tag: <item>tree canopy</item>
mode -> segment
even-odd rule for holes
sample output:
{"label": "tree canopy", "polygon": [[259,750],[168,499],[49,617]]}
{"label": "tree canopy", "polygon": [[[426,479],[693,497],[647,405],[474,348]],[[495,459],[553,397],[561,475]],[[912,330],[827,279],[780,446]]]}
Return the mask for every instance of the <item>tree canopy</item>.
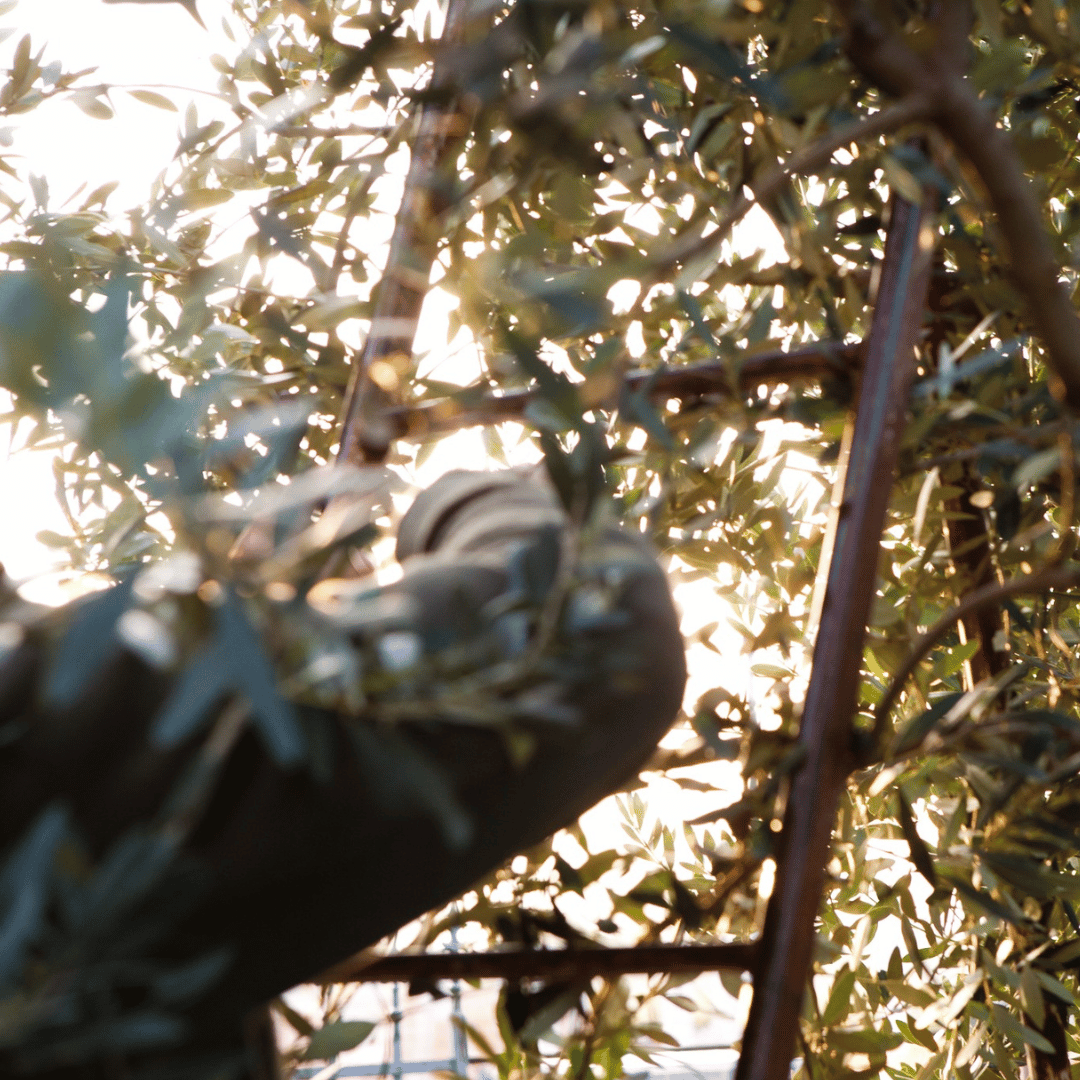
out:
{"label": "tree canopy", "polygon": [[[619,796],[625,839],[601,851],[577,828],[578,866],[549,840],[425,924],[421,944],[464,920],[493,945],[565,945],[562,968],[474,968],[509,979],[499,1009],[501,1048],[472,1033],[501,1076],[615,1077],[671,1040],[648,1012],[655,999],[706,1009],[692,971],[717,969],[746,1020],[738,1078],[825,1077],[1068,1076],[1077,1044],[1080,573],[1075,557],[1080,335],[1076,304],[1080,187],[1080,5],[1070,0],[762,0],[450,2],[444,17],[406,0],[203,0],[198,14],[226,27],[217,100],[181,112],[177,153],[140,206],[117,207],[108,184],[56,208],[45,179],[26,175],[14,144],[0,155],[0,379],[32,444],[57,447],[55,474],[71,533],[49,537],[75,568],[120,577],[94,622],[75,616],[47,685],[57,701],[87,685],[113,633],[177,669],[189,692],[165,719],[189,736],[226,686],[246,696],[249,722],[282,768],[295,762],[294,702],[356,710],[377,691],[350,667],[344,641],[282,616],[279,605],[328,587],[389,523],[395,470],[434,455],[449,432],[480,424],[493,465],[533,442],[568,507],[582,518],[606,490],[629,526],[650,534],[708,617],[695,623],[698,653],[729,650],[733,626],[753,675],[737,680],[734,656],[699,662],[699,695],[649,766],[709,805],[694,821],[670,820],[636,788]],[[140,832],[99,865],[78,852],[77,825],[51,810],[9,850],[0,877],[0,1051],[31,1043],[93,939],[102,979],[118,979],[124,911],[163,888],[161,836]],[[219,978],[222,958],[204,955],[171,969],[123,968],[154,1003],[94,1024],[72,1014],[63,1053],[24,1057],[27,1072],[133,1055],[177,1037],[170,1009]],[[103,85],[24,36],[0,90],[0,113],[13,117],[64,96],[101,124],[124,93],[177,122],[166,91]],[[437,368],[413,344],[431,283],[455,298],[448,332],[476,363]],[[340,1021],[330,994],[324,1035],[296,1015],[297,1055],[317,1060],[367,1033]],[[730,947],[636,962],[597,949],[614,944]],[[9,587],[0,648],[15,650],[32,618]],[[771,262],[740,223],[751,213],[780,236]],[[133,581],[149,581],[170,610],[126,607]],[[564,915],[570,893],[588,897],[595,919]],[[0,727],[0,753],[20,735],[15,721]],[[421,985],[451,969],[413,968]]]}

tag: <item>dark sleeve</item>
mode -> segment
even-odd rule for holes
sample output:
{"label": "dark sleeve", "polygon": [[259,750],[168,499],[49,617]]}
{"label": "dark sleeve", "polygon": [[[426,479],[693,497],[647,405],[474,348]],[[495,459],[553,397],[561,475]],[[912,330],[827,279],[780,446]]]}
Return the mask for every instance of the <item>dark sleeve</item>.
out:
{"label": "dark sleeve", "polygon": [[[292,892],[287,913],[237,899],[230,904],[252,942],[274,938],[280,944],[274,958],[281,971],[243,993],[266,997],[377,940],[425,911],[447,902],[509,857],[567,824],[638,772],[678,713],[686,680],[683,645],[668,585],[651,547],[644,539],[609,524],[580,537],[573,591],[563,606],[561,634],[547,676],[524,688],[520,725],[533,742],[533,752],[520,761],[508,752],[505,733],[467,721],[389,725],[365,723],[353,727],[350,762],[322,792],[292,789],[264,765],[265,804],[251,797],[248,808],[208,846],[205,856],[219,868],[235,858],[246,837],[260,830],[268,846],[257,862],[270,865],[285,848],[294,871],[303,864],[303,887]],[[406,618],[387,633],[415,633],[428,653],[472,636],[488,664],[507,663],[523,645],[522,635],[500,625],[531,609],[516,593],[546,579],[553,546],[565,539],[567,521],[548,484],[537,473],[457,474],[429,488],[402,522],[404,577],[380,595],[397,597]],[[254,865],[233,882],[239,896],[261,877]],[[282,956],[280,942],[306,928],[293,958]],[[267,822],[290,823],[286,832],[267,831]],[[264,925],[254,927],[249,916],[257,906]]]}
{"label": "dark sleeve", "polygon": [[[520,684],[489,690],[492,702],[512,715],[516,744],[499,725],[425,708],[399,722],[305,709],[305,724],[331,764],[328,775],[282,770],[267,758],[254,732],[245,732],[228,757],[214,797],[185,844],[184,857],[197,871],[204,890],[167,947],[182,956],[228,942],[236,957],[226,977],[191,1015],[201,1039],[227,1043],[244,1011],[365,947],[431,908],[446,903],[509,857],[572,821],[638,771],[679,711],[685,678],[682,640],[665,577],[647,541],[610,525],[572,532],[550,486],[534,471],[481,474],[453,473],[419,496],[398,533],[403,578],[357,602],[356,648],[377,657],[405,643],[408,663],[450,663],[486,676],[527,656],[553,581],[573,584],[559,605],[556,631],[536,670]],[[24,817],[57,798],[67,801],[98,852],[125,829],[150,818],[183,770],[191,747],[164,753],[149,746],[146,734],[169,686],[128,653],[100,673],[88,695],[61,713],[43,711],[32,688],[42,665],[33,645],[27,645],[10,673],[7,699],[0,670],[0,721],[25,725],[28,734],[0,749],[0,790],[9,779],[24,803],[0,794],[0,803]],[[403,678],[392,694],[437,705],[433,687]],[[375,600],[399,615],[374,629],[363,612]]]}

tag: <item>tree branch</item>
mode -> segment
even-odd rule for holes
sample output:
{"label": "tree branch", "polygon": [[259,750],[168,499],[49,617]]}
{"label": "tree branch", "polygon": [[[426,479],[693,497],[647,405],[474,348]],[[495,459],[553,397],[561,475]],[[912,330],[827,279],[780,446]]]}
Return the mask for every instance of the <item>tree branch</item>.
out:
{"label": "tree branch", "polygon": [[847,53],[854,66],[885,91],[908,101],[913,97],[932,106],[928,115],[978,174],[996,214],[1005,244],[1010,277],[1027,302],[1028,314],[1046,348],[1053,373],[1052,388],[1074,408],[1080,408],[1080,322],[1070,296],[1060,279],[1060,267],[1052,248],[1042,210],[1010,137],[963,76],[971,6],[964,0],[938,0],[930,22],[938,37],[935,50],[925,57],[915,52],[893,27],[885,25],[865,0],[836,0],[847,27]]}
{"label": "tree branch", "polygon": [[937,118],[940,127],[976,170],[994,208],[1005,243],[1011,279],[1027,301],[1028,314],[1047,350],[1049,362],[1059,382],[1051,383],[1059,398],[1064,397],[1073,408],[1080,409],[1080,323],[1069,293],[1060,280],[1061,269],[1052,249],[1043,214],[1030,181],[1025,175],[1011,137],[997,122],[966,82],[954,77],[946,82],[939,100]]}
{"label": "tree branch", "polygon": [[930,111],[930,100],[920,95],[910,96],[858,121],[827,132],[818,139],[794,152],[783,165],[769,172],[753,184],[753,198],[740,194],[713,231],[704,237],[684,236],[656,255],[652,262],[654,269],[659,272],[718,249],[734,227],[754,205],[763,203],[780,192],[793,177],[810,173],[827,165],[836,151],[852,144],[859,144],[893,131],[925,117]]}
{"label": "tree branch", "polygon": [[944,615],[917,640],[908,656],[894,676],[875,711],[874,735],[873,746],[879,746],[884,735],[885,723],[905,684],[921,662],[941,639],[959,621],[973,616],[1012,597],[1070,588],[1080,585],[1080,566],[1058,566],[1014,579],[1003,584],[993,583],[977,589],[964,598],[958,605]]}
{"label": "tree branch", "polygon": [[[735,397],[752,393],[757,386],[833,377],[850,377],[861,365],[862,343],[823,342],[792,350],[774,350],[749,357],[743,361],[733,381],[730,363],[713,361],[678,368],[631,371],[623,380],[624,393],[645,393],[651,399],[675,398],[684,400],[707,396]],[[538,392],[532,388],[499,394],[492,393],[471,405],[461,406],[452,398],[387,409],[386,420],[392,427],[394,437],[420,439],[472,426],[492,424],[521,418],[530,403],[537,399]]]}
{"label": "tree branch", "polygon": [[756,954],[755,944],[730,943],[711,945],[655,945],[621,948],[546,950],[522,950],[480,953],[428,953],[375,956],[363,953],[324,972],[318,981],[323,984],[341,982],[408,982],[420,980],[495,978],[510,980],[533,978],[554,982],[587,979],[596,976],[612,979],[625,974],[693,974],[721,969],[749,970]]}
{"label": "tree branch", "polygon": [[[390,247],[386,268],[379,282],[369,332],[361,353],[355,356],[342,410],[342,424],[338,462],[356,464],[383,460],[394,433],[385,415],[402,360],[411,360],[414,340],[438,245],[438,224],[441,214],[434,181],[463,127],[455,100],[444,105],[430,100],[423,106]],[[430,85],[439,86],[443,81],[442,68],[452,61],[453,47],[461,43],[471,0],[448,0],[444,30]]]}

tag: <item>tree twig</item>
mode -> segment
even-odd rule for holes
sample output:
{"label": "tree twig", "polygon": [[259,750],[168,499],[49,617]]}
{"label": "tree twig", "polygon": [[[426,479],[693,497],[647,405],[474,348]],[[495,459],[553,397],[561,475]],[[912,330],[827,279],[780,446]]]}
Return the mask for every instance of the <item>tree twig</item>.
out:
{"label": "tree twig", "polygon": [[1007,251],[1009,276],[1027,301],[1028,314],[1047,349],[1050,364],[1060,383],[1051,386],[1075,408],[1080,408],[1080,322],[1067,290],[1060,280],[1061,271],[1050,244],[1043,215],[1009,134],[1001,128],[967,83],[957,79],[949,79],[939,104],[939,125],[977,171],[995,210]]}
{"label": "tree twig", "polygon": [[1005,245],[1009,275],[1027,302],[1028,314],[1046,348],[1053,374],[1052,388],[1074,408],[1080,408],[1080,319],[1060,278],[1061,269],[1051,246],[1042,210],[1010,136],[964,78],[964,59],[971,6],[964,0],[940,0],[933,23],[939,45],[926,56],[916,53],[894,28],[880,21],[877,10],[863,0],[836,0],[847,27],[847,53],[853,64],[880,88],[901,98],[900,104],[914,97],[930,105],[928,115],[978,174],[995,212]]}
{"label": "tree twig", "polygon": [[523,950],[477,953],[426,953],[379,956],[363,953],[324,972],[318,981],[323,984],[338,982],[408,982],[420,980],[494,978],[513,980],[533,978],[549,981],[570,981],[598,976],[612,978],[627,974],[692,974],[720,969],[747,970],[752,965],[756,950],[755,944],[730,943],[711,945],[653,945],[624,948],[610,948],[550,950]]}
{"label": "tree twig", "polygon": [[1058,566],[1049,568],[1002,583],[992,583],[975,590],[935,622],[931,628],[918,638],[907,657],[894,676],[875,711],[873,746],[879,746],[884,734],[886,721],[905,684],[921,662],[938,642],[961,620],[975,615],[989,607],[1016,596],[1027,595],[1080,586],[1080,566]]}
{"label": "tree twig", "polygon": [[[850,377],[861,364],[862,343],[842,343],[825,341],[793,350],[771,350],[743,359],[733,380],[731,365],[720,360],[657,371],[644,369],[629,372],[623,381],[624,392],[645,394],[652,399],[674,398],[684,400],[708,396],[732,397],[752,393],[757,386],[824,378],[829,376]],[[527,408],[537,397],[537,391],[531,388],[498,394],[492,393],[469,405],[460,405],[452,398],[389,408],[385,415],[394,437],[419,439],[471,426],[487,425],[521,418]]]}
{"label": "tree twig", "polygon": [[713,231],[707,235],[682,237],[657,254],[651,262],[655,271],[665,271],[676,265],[718,249],[734,227],[754,205],[763,203],[780,192],[793,177],[810,173],[825,166],[837,151],[852,144],[859,144],[893,131],[925,117],[930,111],[929,102],[921,95],[913,94],[858,121],[827,132],[818,139],[794,152],[783,165],[769,172],[753,185],[753,198],[740,194]]}

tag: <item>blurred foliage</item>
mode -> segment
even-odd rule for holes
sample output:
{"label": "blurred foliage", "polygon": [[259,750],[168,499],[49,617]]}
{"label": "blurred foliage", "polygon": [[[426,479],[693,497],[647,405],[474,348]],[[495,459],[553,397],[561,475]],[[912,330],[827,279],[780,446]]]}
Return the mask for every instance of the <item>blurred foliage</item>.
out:
{"label": "blurred foliage", "polygon": [[[274,583],[306,590],[327,547],[370,537],[359,518],[313,535],[312,507],[335,490],[314,468],[331,460],[342,395],[379,276],[399,152],[410,145],[417,102],[459,100],[462,135],[438,180],[439,285],[458,299],[449,324],[477,343],[481,372],[469,388],[431,377],[425,358],[399,360],[398,403],[442,400],[451,415],[491,392],[538,384],[542,395],[526,416],[557,477],[603,478],[627,518],[644,523],[670,558],[672,583],[691,583],[698,702],[654,762],[701,812],[695,821],[670,820],[637,789],[620,797],[625,839],[596,851],[580,829],[540,847],[421,928],[425,943],[465,921],[482,940],[535,944],[746,940],[759,930],[809,657],[807,633],[827,499],[851,393],[846,381],[668,403],[618,393],[623,371],[715,360],[731,367],[766,349],[862,337],[888,193],[940,192],[939,252],[902,470],[894,488],[859,702],[866,722],[919,634],[976,584],[1007,579],[1071,555],[1075,535],[1076,423],[1054,401],[981,192],[947,151],[929,158],[898,137],[867,140],[762,201],[753,232],[718,247],[707,239],[735,198],[796,151],[882,106],[844,59],[835,11],[823,0],[591,3],[586,0],[520,0],[509,7],[478,6],[439,83],[424,90],[434,47],[431,9],[399,0],[230,0],[222,20],[234,50],[215,58],[219,99],[181,112],[177,154],[139,207],[115,207],[109,184],[60,209],[13,153],[1,154],[0,377],[30,445],[56,448],[56,486],[72,531],[48,537],[77,569],[117,572],[197,556],[192,586],[232,574],[226,554],[248,521],[270,521],[281,563],[241,580],[242,600],[220,608],[204,659],[234,648],[255,660],[212,678],[246,677],[254,715],[282,760],[290,760],[291,698],[349,692],[347,678],[312,685],[347,662],[343,639],[297,631],[278,695],[255,627],[281,627]],[[1016,1076],[1029,1047],[1048,1052],[1055,1017],[1078,1054],[1080,674],[1080,610],[1073,595],[1045,595],[1003,604],[986,641],[960,626],[920,665],[842,806],[819,929],[817,968],[803,1018],[801,1076]],[[976,3],[974,78],[1036,182],[1067,283],[1075,287],[1080,223],[1080,6],[1070,0]],[[669,1044],[656,1002],[705,1008],[684,977],[505,990],[497,1019],[501,1046],[477,1029],[469,1035],[501,1076],[620,1077],[631,1054],[648,1063]],[[100,905],[102,925],[150,897],[159,854],[147,846],[115,854],[148,868],[120,891],[110,862],[72,874],[67,822],[53,813],[8,857],[0,889],[0,1047],[27,1039],[27,1068],[46,1068],[60,1045],[41,1036],[18,969],[26,956],[49,957],[45,897],[57,897],[70,943]],[[94,122],[108,122],[111,97],[127,91],[174,123],[168,94],[96,85],[23,38],[0,90],[0,113],[24,114],[49,97],[70,96]],[[104,1028],[91,1010],[78,1054],[120,1053],[175,1037],[165,1005]],[[195,957],[183,971],[137,970],[150,1002],[199,989],[215,960]],[[314,1028],[296,1015],[300,1059],[331,1055],[367,1030]],[[195,699],[168,716],[184,734],[204,718]],[[438,446],[397,445],[390,466],[409,466]],[[491,429],[491,458],[504,460],[512,430]],[[738,675],[728,623],[742,642],[750,674]],[[127,620],[148,650],[158,639],[150,623]],[[172,607],[177,634],[204,606]],[[372,521],[389,507],[383,489],[362,508]],[[914,38],[922,29],[915,3],[902,7]],[[769,258],[751,248],[773,226]],[[327,1025],[347,1023],[329,998]]]}

